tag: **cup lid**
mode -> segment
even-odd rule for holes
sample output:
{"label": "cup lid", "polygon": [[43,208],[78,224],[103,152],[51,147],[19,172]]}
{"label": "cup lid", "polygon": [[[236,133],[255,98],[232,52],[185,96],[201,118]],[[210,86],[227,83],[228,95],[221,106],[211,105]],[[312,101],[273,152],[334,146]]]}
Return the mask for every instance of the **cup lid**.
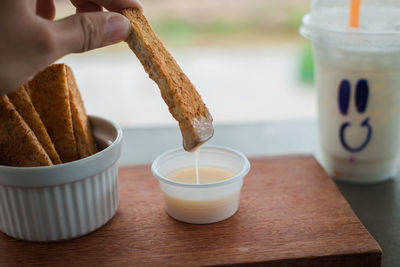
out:
{"label": "cup lid", "polygon": [[312,0],[311,9],[309,13],[303,17],[300,33],[305,37],[315,42],[342,48],[352,48],[364,50],[400,50],[400,1],[396,0],[362,0],[360,10],[359,28],[350,28],[348,25],[350,10],[350,0]]}

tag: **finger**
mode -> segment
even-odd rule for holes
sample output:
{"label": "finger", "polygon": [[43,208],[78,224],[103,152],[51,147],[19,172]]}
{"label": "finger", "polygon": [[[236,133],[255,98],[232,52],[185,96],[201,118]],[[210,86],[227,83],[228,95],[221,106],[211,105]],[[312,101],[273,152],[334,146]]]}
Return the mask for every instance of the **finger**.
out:
{"label": "finger", "polygon": [[90,2],[102,6],[108,10],[116,12],[123,10],[121,9],[130,8],[137,8],[141,10],[143,10],[142,3],[138,0],[71,0],[72,4],[78,7],[86,3]]}
{"label": "finger", "polygon": [[36,7],[36,14],[44,18],[49,20],[53,20],[55,16],[56,12],[55,5],[53,0],[37,0]]}
{"label": "finger", "polygon": [[91,2],[88,2],[78,6],[77,7],[76,9],[78,13],[91,12],[98,12],[103,10],[104,9],[100,6],[96,4]]}
{"label": "finger", "polygon": [[55,22],[53,32],[55,36],[56,57],[58,58],[70,53],[77,53],[90,50],[122,41],[126,39],[130,30],[130,23],[125,17],[117,13],[111,12],[92,12],[88,13],[79,13],[61,20]]}

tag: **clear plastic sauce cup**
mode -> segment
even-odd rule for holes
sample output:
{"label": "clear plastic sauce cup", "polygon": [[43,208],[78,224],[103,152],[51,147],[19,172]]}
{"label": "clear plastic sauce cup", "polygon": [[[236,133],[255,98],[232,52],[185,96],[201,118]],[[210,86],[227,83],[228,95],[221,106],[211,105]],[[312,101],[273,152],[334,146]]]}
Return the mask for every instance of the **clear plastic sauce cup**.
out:
{"label": "clear plastic sauce cup", "polygon": [[195,153],[189,153],[180,148],[168,151],[156,158],[152,165],[152,173],[158,179],[160,187],[164,195],[166,212],[172,217],[180,221],[196,224],[204,224],[217,222],[226,219],[235,214],[239,206],[240,193],[242,186],[244,177],[248,172],[250,168],[250,164],[248,160],[242,153],[228,148],[216,146],[202,146],[199,151],[199,167],[207,167],[223,169],[234,173],[234,176],[228,179],[214,183],[201,184],[193,184],[177,182],[166,178],[172,173],[181,169],[190,168],[195,166]]}

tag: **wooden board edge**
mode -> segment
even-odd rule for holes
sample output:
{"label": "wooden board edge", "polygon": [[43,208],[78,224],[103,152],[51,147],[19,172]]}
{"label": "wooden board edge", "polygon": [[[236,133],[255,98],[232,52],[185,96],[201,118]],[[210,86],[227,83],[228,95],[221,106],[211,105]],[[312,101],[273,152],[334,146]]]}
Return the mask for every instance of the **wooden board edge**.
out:
{"label": "wooden board edge", "polygon": [[317,257],[309,257],[305,258],[289,259],[275,260],[267,262],[255,262],[243,263],[228,265],[218,265],[221,266],[255,266],[278,267],[286,266],[307,267],[319,267],[323,266],[336,267],[352,267],[356,266],[371,267],[380,267],[382,260],[382,251],[371,251],[371,252],[356,254],[336,255],[332,255]]}

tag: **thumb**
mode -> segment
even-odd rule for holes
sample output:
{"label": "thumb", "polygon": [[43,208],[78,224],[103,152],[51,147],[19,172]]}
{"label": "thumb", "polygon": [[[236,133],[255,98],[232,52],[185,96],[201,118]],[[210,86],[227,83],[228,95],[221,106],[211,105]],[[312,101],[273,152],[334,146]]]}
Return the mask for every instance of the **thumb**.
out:
{"label": "thumb", "polygon": [[79,53],[119,42],[124,40],[127,38],[130,31],[130,24],[127,18],[120,14],[112,12],[92,12],[88,13],[79,13],[54,22],[55,31],[54,35],[56,44],[57,56],[58,58],[70,53]]}

